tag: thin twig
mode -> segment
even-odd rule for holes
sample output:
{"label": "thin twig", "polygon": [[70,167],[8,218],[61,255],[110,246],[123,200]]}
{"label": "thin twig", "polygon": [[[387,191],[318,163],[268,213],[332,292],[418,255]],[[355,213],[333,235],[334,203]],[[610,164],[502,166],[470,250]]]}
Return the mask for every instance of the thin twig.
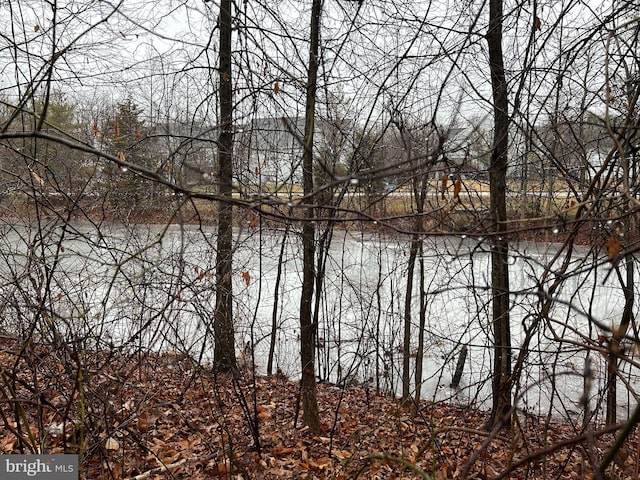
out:
{"label": "thin twig", "polygon": [[541,449],[537,450],[509,466],[506,470],[500,473],[494,480],[498,480],[507,477],[509,473],[526,464],[536,459],[553,453],[565,447],[579,443],[590,439],[590,438],[596,438],[605,434],[614,432],[625,426],[624,422],[619,424],[611,425],[606,427],[601,430],[593,432],[586,432],[578,436],[558,442]]}
{"label": "thin twig", "polygon": [[153,475],[169,472],[178,468],[182,466],[194,463],[201,462],[199,461],[205,462],[213,459],[219,456],[217,455],[219,454],[209,455],[210,456],[189,458],[182,459],[174,463],[160,466],[149,470],[133,477],[129,477],[129,478],[125,480],[143,480],[147,479]]}
{"label": "thin twig", "polygon": [[409,461],[402,458],[391,455],[385,454],[376,454],[365,457],[363,460],[367,461],[376,460],[383,460],[398,463],[402,465],[417,474],[421,477],[427,480],[432,480],[432,477],[417,466]]}

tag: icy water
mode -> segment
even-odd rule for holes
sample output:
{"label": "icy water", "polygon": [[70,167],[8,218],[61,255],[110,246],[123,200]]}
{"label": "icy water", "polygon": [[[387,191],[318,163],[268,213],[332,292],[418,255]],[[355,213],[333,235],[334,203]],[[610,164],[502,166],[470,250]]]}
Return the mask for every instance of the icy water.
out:
{"label": "icy water", "polygon": [[[150,348],[186,352],[206,363],[212,356],[213,336],[215,229],[149,226],[94,228],[84,225],[38,229],[5,225],[2,229],[0,272],[2,276],[3,316],[8,320],[5,329],[21,332],[30,321],[26,299],[43,295],[60,331],[90,339],[97,344],[123,344],[130,348]],[[561,288],[553,293],[554,306],[535,331],[526,356],[525,367],[516,388],[519,408],[535,413],[578,417],[582,411],[583,373],[587,351],[582,344],[604,332],[599,328],[620,321],[624,302],[616,275],[606,278],[607,267],[588,268],[604,259],[582,247],[574,251],[565,272],[559,270],[565,255],[559,244],[521,243],[512,247],[510,260],[511,316],[514,361],[518,357],[525,333],[535,323],[552,281],[561,278]],[[402,361],[401,354],[410,238],[370,234],[335,232],[326,257],[323,290],[317,305],[318,323],[317,371],[320,378],[334,382],[365,381],[385,391],[398,392]],[[489,241],[481,238],[425,237],[421,265],[416,266],[412,304],[412,351],[416,351],[420,318],[419,289],[424,288],[424,350],[422,398],[486,405],[490,389],[491,354]],[[299,235],[293,231],[237,231],[234,264],[235,325],[238,354],[242,358],[252,348],[258,372],[265,373],[272,323],[276,325],[274,367],[295,379],[300,373],[298,323],[302,263]],[[602,354],[588,354],[596,380],[589,394],[591,409],[603,404],[605,363]],[[461,345],[469,347],[460,388],[449,388]],[[621,386],[619,396],[623,418],[636,400]],[[623,363],[623,375],[632,387],[637,383],[638,369]]]}

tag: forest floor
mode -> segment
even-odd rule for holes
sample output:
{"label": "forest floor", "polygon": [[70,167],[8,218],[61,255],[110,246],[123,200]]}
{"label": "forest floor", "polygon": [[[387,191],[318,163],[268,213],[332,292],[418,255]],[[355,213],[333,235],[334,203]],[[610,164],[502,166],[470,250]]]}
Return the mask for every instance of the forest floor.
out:
{"label": "forest floor", "polygon": [[[318,435],[303,427],[297,411],[298,383],[279,376],[253,378],[250,372],[239,378],[217,375],[186,357],[170,354],[122,354],[62,355],[45,348],[1,342],[0,363],[2,367],[0,449],[1,453],[80,453],[80,479],[345,479],[482,478],[573,479],[592,478],[593,465],[598,465],[614,441],[614,433],[594,424],[586,434],[570,424],[519,414],[513,428],[491,433],[482,429],[488,418],[487,413],[470,407],[424,401],[415,413],[388,395],[376,395],[364,385],[357,384],[342,388],[326,383],[317,384],[322,430]],[[639,478],[638,436],[634,432],[608,469],[606,479]]]}

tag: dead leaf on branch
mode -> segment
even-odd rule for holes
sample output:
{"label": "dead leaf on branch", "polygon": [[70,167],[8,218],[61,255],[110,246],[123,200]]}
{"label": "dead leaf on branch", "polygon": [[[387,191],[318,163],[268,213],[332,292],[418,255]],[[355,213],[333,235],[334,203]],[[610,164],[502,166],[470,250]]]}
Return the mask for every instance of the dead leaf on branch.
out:
{"label": "dead leaf on branch", "polygon": [[462,185],[461,179],[458,175],[454,183],[454,192],[453,197],[454,201],[457,200],[461,191]]}
{"label": "dead leaf on branch", "polygon": [[534,30],[537,31],[541,30],[541,21],[539,17],[535,15],[534,20]]}
{"label": "dead leaf on branch", "polygon": [[446,172],[442,174],[441,181],[441,195],[443,199],[444,199],[448,181],[448,175]]}
{"label": "dead leaf on branch", "polygon": [[612,236],[605,242],[605,247],[607,251],[607,256],[610,261],[615,261],[620,253],[621,249],[621,244],[618,239]]}

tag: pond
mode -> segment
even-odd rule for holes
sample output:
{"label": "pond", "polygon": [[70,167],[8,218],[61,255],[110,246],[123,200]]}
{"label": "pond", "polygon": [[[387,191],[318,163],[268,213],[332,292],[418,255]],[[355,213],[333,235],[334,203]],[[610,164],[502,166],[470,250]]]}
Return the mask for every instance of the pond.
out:
{"label": "pond", "polygon": [[[87,224],[26,226],[15,223],[2,225],[0,269],[3,298],[1,306],[5,332],[23,334],[35,324],[37,334],[48,339],[52,326],[34,313],[33,304],[42,304],[63,336],[83,339],[88,345],[165,350],[187,353],[205,364],[212,359],[215,297],[215,228],[143,225],[129,227]],[[585,361],[588,356],[595,383],[589,393],[591,409],[604,405],[605,357],[584,347],[588,343],[621,318],[624,300],[616,275],[608,275],[600,254],[582,246],[574,249],[565,272],[559,269],[565,254],[559,243],[520,243],[511,247],[510,275],[513,357],[517,359],[526,333],[540,317],[541,302],[551,294],[555,301],[548,315],[539,322],[526,352],[523,372],[517,382],[518,407],[535,414],[581,416]],[[398,394],[400,386],[409,238],[358,232],[335,232],[324,260],[325,272],[322,292],[316,306],[318,322],[317,371],[320,379],[340,384],[354,381],[370,383],[371,387]],[[486,238],[426,237],[421,257],[425,305],[422,398],[489,405],[491,361],[490,244]],[[257,372],[265,374],[272,326],[276,325],[274,368],[295,379],[300,373],[298,322],[302,263],[299,234],[290,230],[243,230],[235,232],[234,271],[234,317],[238,356],[243,357],[248,347],[254,355]],[[416,268],[412,304],[412,352],[417,349],[420,308],[419,302],[420,268]],[[450,387],[459,352],[464,344],[468,351],[459,388]],[[628,362],[621,365],[621,373],[631,389],[638,384],[638,369]],[[621,419],[635,403],[631,390],[619,388]],[[550,294],[549,285],[559,278],[560,289]]]}

